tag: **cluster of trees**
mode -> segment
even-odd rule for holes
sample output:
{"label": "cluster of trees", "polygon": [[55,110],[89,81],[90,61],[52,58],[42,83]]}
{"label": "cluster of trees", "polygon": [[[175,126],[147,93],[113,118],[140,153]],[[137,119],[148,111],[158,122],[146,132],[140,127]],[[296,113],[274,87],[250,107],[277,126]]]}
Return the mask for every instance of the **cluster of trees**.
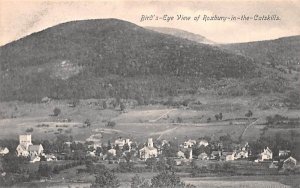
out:
{"label": "cluster of trees", "polygon": [[287,92],[285,96],[286,96],[284,100],[284,103],[290,108],[299,108],[300,106],[300,96],[299,91],[300,93],[299,88],[298,90],[294,90]]}
{"label": "cluster of trees", "polygon": [[217,121],[220,120],[224,119],[223,118],[223,114],[221,113],[217,114],[216,113],[215,117]]}
{"label": "cluster of trees", "polygon": [[267,122],[266,123],[268,126],[269,127],[277,125],[286,125],[295,126],[300,124],[300,118],[290,118],[286,116],[282,116],[277,114],[273,116],[267,116],[266,119]]}
{"label": "cluster of trees", "polygon": [[206,146],[206,147],[203,145],[202,144],[199,148],[197,145],[194,145],[192,148],[192,152],[194,156],[197,156],[201,154],[201,153],[205,153],[209,155],[211,154],[212,150],[211,145]]}
{"label": "cluster of trees", "polygon": [[169,171],[161,171],[160,173],[153,177],[150,181],[150,182],[136,174],[132,179],[131,182],[131,188],[159,188],[163,187],[174,188],[195,188],[195,186],[181,182],[179,177],[173,172]]}
{"label": "cluster of trees", "polygon": [[284,116],[282,116],[277,114],[273,116],[268,116],[266,117],[267,125],[279,124],[284,123],[284,121],[288,120],[288,117]]}
{"label": "cluster of trees", "polygon": [[168,158],[160,157],[159,160],[158,160],[154,158],[148,158],[146,161],[146,167],[147,169],[151,169],[152,173],[153,171],[157,171],[159,172],[169,170],[174,171],[174,166],[175,168],[176,163],[173,158]]}
{"label": "cluster of trees", "polygon": [[[186,185],[182,182],[181,182],[179,177],[171,170],[164,168],[160,168],[159,170],[159,174],[153,177],[150,182],[144,178],[143,178],[138,175],[136,175],[132,178],[131,183],[131,187],[134,188],[147,188],[154,187],[152,188],[166,187],[175,188],[194,187],[190,185]],[[107,187],[113,188],[118,187],[120,186],[120,182],[116,175],[115,174],[114,170],[112,170],[108,169],[105,165],[101,164],[94,164],[90,161],[86,163],[86,168],[88,173],[95,174],[96,181],[92,184],[93,188]]]}
{"label": "cluster of trees", "polygon": [[223,162],[225,163],[211,163],[206,166],[199,166],[195,164],[192,164],[192,170],[191,172],[192,176],[196,177],[199,176],[203,176],[204,173],[225,173],[227,175],[231,174],[235,174],[237,167],[228,162]]}
{"label": "cluster of trees", "polygon": [[54,174],[59,174],[60,171],[71,168],[85,164],[83,160],[76,160],[78,161],[65,162],[67,163],[56,165],[50,165],[46,163],[40,163],[37,172],[37,176],[40,177],[50,177]]}

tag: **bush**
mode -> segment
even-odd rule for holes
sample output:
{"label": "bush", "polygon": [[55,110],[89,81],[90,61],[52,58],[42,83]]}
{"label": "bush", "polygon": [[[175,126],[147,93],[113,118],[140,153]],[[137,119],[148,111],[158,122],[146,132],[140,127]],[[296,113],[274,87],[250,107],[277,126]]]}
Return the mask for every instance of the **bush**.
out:
{"label": "bush", "polygon": [[33,128],[29,128],[25,130],[27,131],[25,132],[33,132]]}
{"label": "bush", "polygon": [[111,127],[111,128],[115,127],[116,123],[113,121],[109,121],[106,125],[106,127]]}
{"label": "bush", "polygon": [[61,112],[61,110],[60,109],[56,107],[55,109],[54,107],[53,114],[54,116],[58,116]]}

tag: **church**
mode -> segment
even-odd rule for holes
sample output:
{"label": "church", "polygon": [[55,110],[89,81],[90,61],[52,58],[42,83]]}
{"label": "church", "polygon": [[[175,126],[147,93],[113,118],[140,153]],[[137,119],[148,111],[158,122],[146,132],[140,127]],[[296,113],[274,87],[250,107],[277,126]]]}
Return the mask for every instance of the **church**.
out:
{"label": "church", "polygon": [[139,153],[140,151],[140,158],[145,160],[149,158],[153,158],[157,157],[158,153],[157,148],[156,149],[153,145],[153,141],[152,138],[148,138],[148,141],[147,146],[146,146],[141,149],[140,149]]}
{"label": "church", "polygon": [[42,145],[33,145],[31,139],[31,135],[19,135],[19,144],[16,149],[17,153],[17,156],[29,157],[30,158],[30,162],[35,163],[33,162],[40,161],[40,156],[43,155],[44,155],[43,150],[44,150]]}

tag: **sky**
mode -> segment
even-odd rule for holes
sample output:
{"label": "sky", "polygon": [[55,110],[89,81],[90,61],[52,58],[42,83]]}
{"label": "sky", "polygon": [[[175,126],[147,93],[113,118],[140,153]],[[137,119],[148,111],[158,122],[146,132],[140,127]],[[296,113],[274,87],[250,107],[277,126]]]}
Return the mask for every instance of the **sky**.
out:
{"label": "sky", "polygon": [[[70,0],[66,1],[58,0],[0,0],[0,44],[1,46],[30,34],[56,25],[62,23],[75,20],[110,18],[115,18],[124,20],[143,26],[168,27],[181,29],[198,34],[218,43],[229,43],[255,41],[273,39],[286,36],[300,35],[300,0],[271,0],[267,1],[261,0],[202,0],[198,1],[192,0],[162,0],[158,1],[124,0],[115,1],[91,0]],[[239,20],[233,21],[203,21],[203,15],[210,16],[221,16],[230,17],[234,16],[239,17],[243,15],[252,17],[255,15],[276,15],[281,19],[274,21],[243,21]],[[174,20],[168,22],[164,20],[150,20],[141,22],[142,15],[153,15],[161,17],[165,15],[174,17]],[[191,20],[187,21],[176,20],[177,15],[191,16]],[[200,18],[197,22],[193,19],[200,14]]]}

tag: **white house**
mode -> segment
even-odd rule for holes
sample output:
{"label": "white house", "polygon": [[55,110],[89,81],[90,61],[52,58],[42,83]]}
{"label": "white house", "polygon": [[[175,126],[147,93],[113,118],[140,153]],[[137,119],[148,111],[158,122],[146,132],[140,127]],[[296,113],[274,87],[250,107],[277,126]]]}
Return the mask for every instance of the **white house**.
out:
{"label": "white house", "polygon": [[189,139],[189,140],[184,142],[183,147],[184,148],[190,148],[194,145],[196,144],[196,140],[193,140]]}
{"label": "white house", "polygon": [[111,156],[116,156],[116,150],[112,148],[113,149],[108,150],[107,152],[111,154],[113,155]]}
{"label": "white house", "polygon": [[281,158],[288,157],[291,153],[291,151],[289,150],[279,150],[279,157]]}
{"label": "white house", "polygon": [[180,158],[185,158],[185,156],[184,152],[180,151],[177,152],[177,157]]}
{"label": "white house", "polygon": [[199,141],[199,146],[205,146],[205,147],[209,145],[208,141],[203,139]]}
{"label": "white house", "polygon": [[121,150],[124,146],[126,143],[129,147],[129,151],[131,148],[132,141],[129,140],[131,139],[123,139],[120,137],[119,139],[115,140],[115,145],[118,145]]}
{"label": "white house", "polygon": [[249,154],[249,152],[245,150],[237,150],[235,153],[235,159],[241,159],[248,158]]}
{"label": "white house", "polygon": [[235,152],[223,152],[221,158],[223,160],[227,161],[231,161],[235,160]]}
{"label": "white house", "polygon": [[198,155],[198,159],[203,160],[208,160],[208,155],[204,152]]}
{"label": "white house", "polygon": [[258,159],[254,161],[256,162],[260,162],[266,160],[271,160],[273,158],[273,154],[271,150],[267,147],[268,148],[265,148],[263,152],[260,154],[259,155]]}
{"label": "white house", "polygon": [[158,153],[157,147],[156,149],[153,145],[153,141],[152,138],[148,138],[148,141],[147,146],[146,146],[139,150],[140,154],[140,158],[145,160],[149,158],[152,158],[157,157]]}
{"label": "white house", "polygon": [[297,160],[294,158],[290,156],[290,157],[285,160],[284,160],[283,164],[283,168],[286,169],[291,169],[295,168],[295,167],[297,164]]}
{"label": "white house", "polygon": [[6,147],[4,148],[0,147],[0,156],[3,156],[9,153],[9,149]]}
{"label": "white house", "polygon": [[45,155],[46,161],[57,161],[57,160],[56,156],[52,154],[47,154],[49,155]]}

